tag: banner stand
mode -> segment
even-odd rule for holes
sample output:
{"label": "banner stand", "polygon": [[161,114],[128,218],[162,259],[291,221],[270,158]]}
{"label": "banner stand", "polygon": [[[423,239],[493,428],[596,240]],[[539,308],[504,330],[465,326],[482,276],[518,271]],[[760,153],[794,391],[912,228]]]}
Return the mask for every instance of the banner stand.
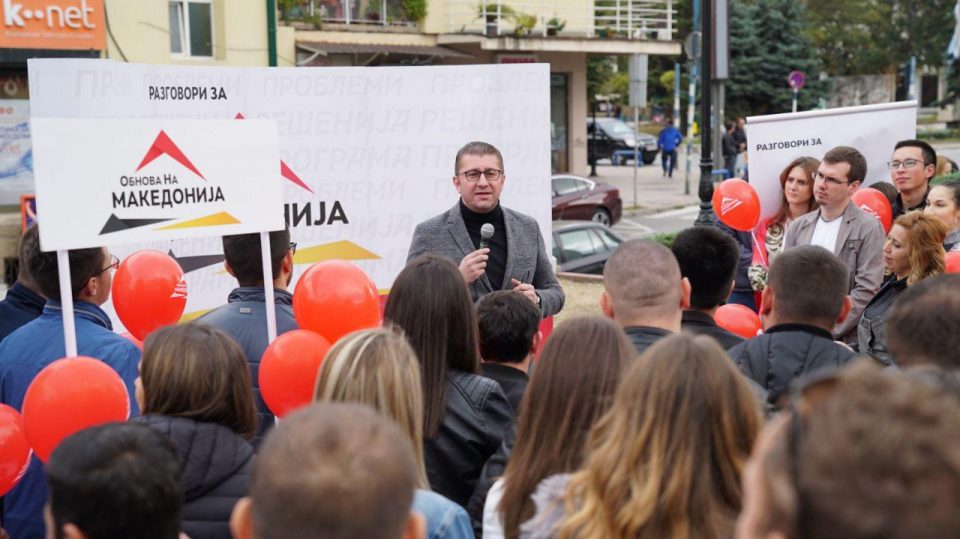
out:
{"label": "banner stand", "polygon": [[265,307],[268,336],[268,342],[271,343],[277,338],[276,308],[274,296],[273,276],[270,243],[270,232],[260,232],[260,239],[263,273],[265,300]]}
{"label": "banner stand", "polygon": [[76,334],[75,327],[74,310],[69,262],[68,250],[58,250],[57,254],[63,324],[64,333],[65,353],[65,357],[74,357],[78,355]]}

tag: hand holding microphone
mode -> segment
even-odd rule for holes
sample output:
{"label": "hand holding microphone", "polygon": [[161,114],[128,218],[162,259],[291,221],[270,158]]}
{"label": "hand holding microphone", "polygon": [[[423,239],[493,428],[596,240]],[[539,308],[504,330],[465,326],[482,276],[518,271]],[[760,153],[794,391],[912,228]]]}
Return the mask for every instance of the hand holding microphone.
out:
{"label": "hand holding microphone", "polygon": [[493,225],[489,223],[485,223],[481,228],[480,233],[481,237],[480,242],[480,248],[464,257],[459,266],[460,271],[467,283],[472,283],[482,275],[485,270],[489,252],[489,242],[495,233],[495,229]]}

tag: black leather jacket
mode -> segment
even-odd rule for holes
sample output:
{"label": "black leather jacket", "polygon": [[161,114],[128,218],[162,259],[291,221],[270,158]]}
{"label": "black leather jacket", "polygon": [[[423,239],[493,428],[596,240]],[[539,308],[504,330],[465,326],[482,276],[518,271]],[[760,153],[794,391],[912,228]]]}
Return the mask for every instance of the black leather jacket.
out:
{"label": "black leather jacket", "polygon": [[448,375],[448,383],[446,389],[446,412],[436,438],[423,440],[427,475],[432,490],[465,507],[468,502],[485,463],[500,445],[513,416],[512,409],[500,387],[495,381],[476,375],[460,371],[451,370]]}

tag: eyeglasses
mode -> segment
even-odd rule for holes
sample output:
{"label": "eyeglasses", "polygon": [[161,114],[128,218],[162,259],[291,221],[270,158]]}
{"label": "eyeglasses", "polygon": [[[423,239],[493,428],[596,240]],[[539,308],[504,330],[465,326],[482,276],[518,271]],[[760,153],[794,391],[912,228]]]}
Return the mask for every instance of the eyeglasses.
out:
{"label": "eyeglasses", "polygon": [[825,176],[818,171],[814,171],[812,175],[815,182],[819,181],[823,181],[829,184],[836,185],[842,185],[852,183],[849,181],[844,181],[840,180],[830,177]]}
{"label": "eyeglasses", "polygon": [[497,169],[488,169],[484,170],[473,170],[465,171],[461,173],[467,181],[473,183],[478,181],[482,175],[488,182],[494,182],[500,180],[503,172]]}
{"label": "eyeglasses", "polygon": [[95,277],[100,275],[108,270],[112,269],[117,270],[121,261],[115,255],[111,255],[111,261],[110,265],[109,265],[93,275]]}
{"label": "eyeglasses", "polygon": [[289,246],[289,250],[292,256],[296,253],[297,245],[297,244],[298,243],[290,241]]}
{"label": "eyeglasses", "polygon": [[901,165],[906,169],[913,169],[916,165],[921,163],[925,166],[931,164],[920,160],[914,159],[906,159],[902,161],[893,161],[886,163],[890,170],[897,170]]}

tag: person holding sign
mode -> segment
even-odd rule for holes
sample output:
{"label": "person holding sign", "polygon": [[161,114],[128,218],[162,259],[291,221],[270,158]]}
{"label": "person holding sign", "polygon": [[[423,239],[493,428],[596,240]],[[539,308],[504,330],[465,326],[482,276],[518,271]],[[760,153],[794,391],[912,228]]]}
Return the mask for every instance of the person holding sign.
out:
{"label": "person holding sign", "polygon": [[[99,307],[109,299],[113,272],[120,262],[104,247],[69,250],[71,281],[74,306],[78,354],[99,359],[114,369],[124,381],[130,398],[131,415],[139,415],[134,395],[134,383],[141,354],[139,348],[129,340],[113,332],[109,316]],[[56,252],[41,252],[39,242],[33,244],[28,256],[30,269],[42,294],[48,298],[41,316],[12,333],[0,343],[0,402],[21,410],[26,392],[34,378],[44,367],[66,355],[63,333],[63,317],[61,307],[61,293]],[[4,525],[12,537],[44,537],[43,509],[47,494],[44,472],[40,461],[34,456],[24,477],[4,498]]]}
{"label": "person holding sign", "polygon": [[558,313],[563,307],[565,295],[556,277],[546,251],[538,222],[531,217],[503,207],[499,202],[506,179],[502,155],[496,147],[484,142],[470,142],[461,148],[456,155],[453,183],[461,197],[457,205],[441,214],[417,225],[408,252],[407,263],[423,254],[433,252],[451,259],[459,268],[468,285],[474,301],[495,290],[511,289],[522,294],[540,307],[544,317]]}
{"label": "person holding sign", "polygon": [[818,245],[839,256],[848,269],[848,288],[853,304],[850,314],[832,330],[834,337],[852,344],[857,340],[856,327],[865,307],[881,287],[883,275],[882,251],[885,235],[879,220],[858,208],[851,200],[853,194],[860,186],[866,176],[867,168],[866,160],[860,152],[852,147],[838,146],[826,152],[814,176],[814,197],[820,206],[818,210],[806,214],[794,220],[787,228],[784,243],[784,252],[800,245]]}
{"label": "person holding sign", "polygon": [[900,193],[892,205],[894,219],[910,211],[917,210],[923,210],[927,204],[927,197],[930,190],[929,183],[936,173],[937,156],[935,150],[927,143],[922,140],[902,140],[896,144],[892,159],[888,164],[891,180]]}

